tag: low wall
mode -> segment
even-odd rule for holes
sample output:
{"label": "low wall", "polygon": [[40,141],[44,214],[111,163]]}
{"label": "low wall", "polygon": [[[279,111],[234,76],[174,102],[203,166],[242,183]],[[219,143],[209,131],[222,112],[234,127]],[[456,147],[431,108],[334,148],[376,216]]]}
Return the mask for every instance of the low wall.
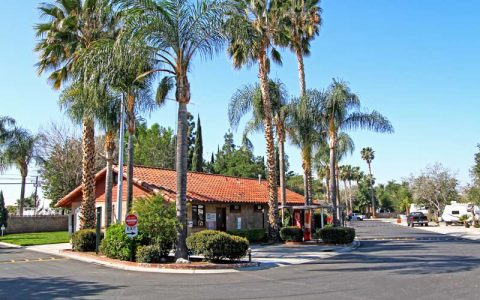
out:
{"label": "low wall", "polygon": [[397,218],[398,214],[399,213],[376,213],[376,217],[379,218]]}
{"label": "low wall", "polygon": [[6,233],[23,233],[40,232],[63,231],[68,231],[68,215],[47,215],[45,216],[26,216],[22,217],[18,216],[10,216],[8,219],[8,226],[6,229]]}

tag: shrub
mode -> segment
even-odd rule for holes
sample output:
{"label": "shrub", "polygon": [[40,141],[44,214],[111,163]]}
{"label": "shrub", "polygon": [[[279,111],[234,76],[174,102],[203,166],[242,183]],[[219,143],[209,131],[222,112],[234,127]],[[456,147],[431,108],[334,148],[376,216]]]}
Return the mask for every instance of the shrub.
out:
{"label": "shrub", "polygon": [[224,259],[237,260],[245,256],[249,247],[249,241],[245,238],[231,235],[224,232],[212,230],[206,230],[190,235],[187,239],[187,247],[196,254],[199,254],[204,256],[206,260],[213,261],[219,261]]}
{"label": "shrub", "polygon": [[[81,252],[86,252],[95,251],[96,245],[96,231],[93,229],[83,229],[85,230],[80,230],[73,233],[71,238],[73,250]],[[103,233],[101,233],[101,239],[103,239]]]}
{"label": "shrub", "polygon": [[320,230],[320,236],[322,240],[326,243],[341,244],[347,244],[353,242],[353,241],[355,237],[355,230],[354,228],[346,227],[327,227],[329,228],[324,228]]}
{"label": "shrub", "polygon": [[135,257],[136,246],[141,243],[142,237],[130,238],[125,234],[125,224],[114,224],[107,229],[105,238],[101,244],[100,251],[108,257],[123,260],[129,260]]}
{"label": "shrub", "polygon": [[144,263],[158,263],[160,262],[168,256],[168,252],[166,256],[161,246],[155,245],[146,245],[144,246],[138,246],[136,252],[136,258],[137,262]]}
{"label": "shrub", "polygon": [[303,231],[301,228],[293,226],[289,226],[287,227],[283,227],[280,231],[280,235],[282,239],[283,240],[287,242],[302,242],[303,240]]}
{"label": "shrub", "polygon": [[[322,221],[322,214],[319,212],[314,212],[313,216],[315,229],[319,228],[323,228],[321,227]],[[323,216],[323,220],[324,228],[327,224],[327,217],[330,216],[326,213],[324,213]]]}
{"label": "shrub", "polygon": [[171,250],[176,239],[176,229],[177,223],[175,204],[167,201],[159,195],[136,199],[133,205],[133,212],[138,216],[138,227],[139,231],[145,239],[145,244],[157,245],[162,255],[167,256],[170,250]]}
{"label": "shrub", "polygon": [[262,227],[261,229],[247,229],[233,230],[226,232],[229,234],[246,238],[250,243],[261,242],[265,240],[266,239],[266,235],[265,231]]}

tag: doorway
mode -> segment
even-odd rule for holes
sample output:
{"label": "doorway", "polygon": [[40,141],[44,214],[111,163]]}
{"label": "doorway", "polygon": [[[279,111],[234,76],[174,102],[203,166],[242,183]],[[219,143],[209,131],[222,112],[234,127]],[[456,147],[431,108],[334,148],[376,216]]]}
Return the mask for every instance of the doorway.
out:
{"label": "doorway", "polygon": [[226,231],[226,208],[216,208],[216,230],[222,231]]}

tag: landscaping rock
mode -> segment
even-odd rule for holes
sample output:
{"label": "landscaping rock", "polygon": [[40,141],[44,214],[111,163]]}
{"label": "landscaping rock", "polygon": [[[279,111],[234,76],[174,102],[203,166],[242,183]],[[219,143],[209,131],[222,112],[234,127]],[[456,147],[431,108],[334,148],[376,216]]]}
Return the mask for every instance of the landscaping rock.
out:
{"label": "landscaping rock", "polygon": [[189,264],[190,262],[191,261],[181,258],[180,258],[176,260],[176,263],[181,264]]}

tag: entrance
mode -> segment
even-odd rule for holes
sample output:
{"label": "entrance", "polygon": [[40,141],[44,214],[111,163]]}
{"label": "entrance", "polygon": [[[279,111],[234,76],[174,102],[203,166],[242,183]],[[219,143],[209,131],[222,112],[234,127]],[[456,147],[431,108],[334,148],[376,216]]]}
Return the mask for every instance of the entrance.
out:
{"label": "entrance", "polygon": [[216,230],[222,231],[226,231],[226,208],[216,208]]}

